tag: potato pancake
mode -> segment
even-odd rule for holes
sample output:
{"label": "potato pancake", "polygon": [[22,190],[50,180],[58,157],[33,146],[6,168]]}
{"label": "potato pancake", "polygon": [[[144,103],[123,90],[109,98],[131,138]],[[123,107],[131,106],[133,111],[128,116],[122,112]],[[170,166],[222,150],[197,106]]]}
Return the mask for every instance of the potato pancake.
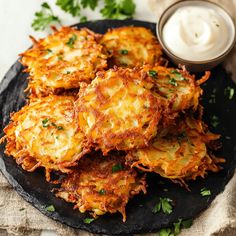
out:
{"label": "potato pancake", "polygon": [[210,72],[206,72],[205,76],[203,76],[201,80],[197,81],[194,76],[190,75],[186,70],[181,70],[172,68],[168,68],[160,66],[154,66],[146,65],[142,67],[142,70],[146,72],[148,76],[155,79],[157,85],[157,89],[156,93],[158,93],[162,98],[163,104],[167,103],[169,110],[168,115],[185,110],[190,108],[197,109],[199,102],[199,98],[202,93],[202,90],[199,85],[207,80],[210,76]]}
{"label": "potato pancake", "polygon": [[25,106],[19,111],[13,114],[11,118],[12,122],[4,129],[5,135],[4,139],[8,140],[7,141],[5,153],[14,157],[17,163],[21,165],[26,171],[32,171],[41,166],[45,167],[47,180],[50,180],[50,170],[59,170],[63,172],[68,172],[67,166],[68,167],[75,165],[77,160],[89,150],[83,147],[84,137],[81,131],[79,131],[77,114],[75,113],[74,104],[74,97],[68,96],[60,96],[52,95],[41,99],[34,99],[30,104]]}
{"label": "potato pancake", "polygon": [[27,67],[30,77],[28,88],[33,96],[31,97],[37,96],[38,97],[50,94],[57,94],[64,90],[80,87],[81,82],[85,82],[89,83],[95,76],[96,72],[107,67],[107,61],[106,63],[107,56],[105,52],[104,47],[97,42],[100,36],[85,28],[78,30],[68,27],[63,27],[59,30],[56,30],[54,33],[43,39],[37,40],[33,39],[34,46],[22,54],[22,63]]}
{"label": "potato pancake", "polygon": [[139,168],[144,171],[155,172],[166,178],[183,180],[194,179],[198,176],[202,176],[203,177],[207,170],[217,171],[220,169],[216,164],[215,158],[209,156],[206,145],[215,140],[219,139],[219,135],[214,134],[205,131],[206,128],[202,121],[187,117],[186,119],[180,120],[170,128],[168,134],[163,137],[159,137],[148,147],[141,149],[130,151],[126,157],[128,163],[133,167]]}
{"label": "potato pancake", "polygon": [[85,87],[80,89],[79,95],[79,99],[77,100],[78,118],[79,125],[86,136],[90,144],[95,146],[95,148],[100,148],[105,156],[111,149],[122,150],[129,150],[133,148],[147,146],[150,139],[156,135],[158,125],[162,111],[159,97],[155,93],[151,91],[155,86],[155,81],[144,74],[143,77],[139,70],[125,68],[115,68],[104,72],[98,73],[96,78],[90,84]]}
{"label": "potato pancake", "polygon": [[78,208],[80,212],[85,213],[83,212],[88,211],[95,217],[108,213],[114,213],[119,212],[122,214],[124,223],[126,220],[125,208],[130,198],[142,191],[142,192],[146,193],[146,187],[145,176],[141,177],[141,178],[137,176],[137,172],[133,169],[131,169],[124,164],[124,158],[120,156],[112,155],[105,157],[96,153],[85,157],[80,160],[76,169],[73,173],[69,174],[67,178],[62,183],[61,188],[57,191],[56,196],[62,198],[68,202],[71,202],[75,204],[75,208]]}
{"label": "potato pancake", "polygon": [[123,27],[111,29],[106,33],[104,34],[102,39],[100,42],[106,47],[108,51],[111,55],[111,66],[115,65],[125,67],[131,67],[140,66],[147,63],[153,65],[159,61],[162,54],[161,46],[159,44],[156,37],[152,33],[149,29],[142,27],[126,26],[128,27]]}

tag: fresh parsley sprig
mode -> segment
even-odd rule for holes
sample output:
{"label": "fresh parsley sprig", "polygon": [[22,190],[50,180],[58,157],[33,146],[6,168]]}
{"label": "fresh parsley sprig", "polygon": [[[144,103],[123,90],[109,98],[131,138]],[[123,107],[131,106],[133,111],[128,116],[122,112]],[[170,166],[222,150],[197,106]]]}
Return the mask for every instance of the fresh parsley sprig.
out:
{"label": "fresh parsley sprig", "polygon": [[171,204],[172,202],[172,200],[168,198],[160,198],[159,202],[155,205],[152,211],[154,213],[160,212],[162,209],[162,212],[166,214],[170,214],[172,212],[172,208],[173,208]]}
{"label": "fresh parsley sprig", "polygon": [[33,21],[31,26],[32,26],[35,31],[42,30],[44,30],[47,26],[52,24],[55,23],[60,23],[60,19],[56,16],[54,14],[51,8],[48,3],[44,2],[41,6],[41,10],[40,11],[35,13],[35,19]]}
{"label": "fresh parsley sprig", "polygon": [[132,17],[135,11],[135,5],[133,1],[134,0],[104,0],[105,5],[104,6],[100,11],[103,17],[107,19],[126,19]]}
{"label": "fresh parsley sprig", "polygon": [[[98,6],[99,1],[103,3],[103,7],[100,10],[102,17],[106,19],[125,19],[129,18],[133,16],[135,12],[135,4],[133,0],[56,0],[56,5],[61,8],[65,12],[70,14],[74,17],[79,17],[80,22],[86,22],[88,17],[81,15],[81,10],[85,8],[89,8],[94,11]],[[59,18],[55,16],[51,8],[47,2],[45,2],[41,5],[42,9],[40,11],[35,13],[35,18],[31,26],[36,30],[44,30],[47,26],[52,24],[61,22]]]}

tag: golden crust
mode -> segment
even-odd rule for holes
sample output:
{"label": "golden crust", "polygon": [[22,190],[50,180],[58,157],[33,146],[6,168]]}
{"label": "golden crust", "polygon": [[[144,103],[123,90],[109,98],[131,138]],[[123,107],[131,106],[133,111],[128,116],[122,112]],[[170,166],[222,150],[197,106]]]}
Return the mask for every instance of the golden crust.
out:
{"label": "golden crust", "polygon": [[51,170],[59,170],[63,172],[70,172],[67,168],[76,164],[76,161],[88,151],[84,146],[83,148],[84,136],[79,129],[77,121],[77,115],[74,108],[74,97],[68,96],[60,96],[53,95],[40,99],[32,100],[30,104],[23,107],[20,111],[13,114],[11,118],[12,122],[4,129],[5,135],[4,139],[8,140],[7,141],[5,153],[14,157],[17,163],[21,165],[26,171],[32,171],[41,166],[46,168],[46,172],[47,180],[49,180]]}
{"label": "golden crust", "polygon": [[81,82],[85,82],[89,83],[95,76],[96,72],[107,67],[107,61],[106,63],[107,56],[104,52],[104,47],[97,42],[100,36],[85,28],[78,30],[68,27],[62,27],[62,28],[45,38],[37,41],[33,38],[34,46],[22,54],[22,62],[27,68],[27,70],[30,74],[30,79],[28,89],[32,93],[31,97],[47,96],[49,94],[57,94],[64,90],[80,87]]}
{"label": "golden crust", "polygon": [[186,117],[185,119],[179,120],[176,124],[169,128],[168,134],[162,137],[157,137],[152,144],[148,147],[141,149],[130,151],[126,157],[127,162],[133,167],[139,168],[145,171],[155,172],[166,178],[181,180],[195,179],[198,175],[204,177],[207,170],[216,171],[220,169],[216,164],[216,159],[210,156],[207,150],[207,145],[213,141],[219,139],[219,135],[213,134],[205,130],[206,128],[202,121],[194,119],[190,117]]}
{"label": "golden crust", "polygon": [[141,74],[139,70],[126,69],[120,68],[115,68],[102,73],[98,73],[96,78],[88,86],[81,88],[77,102],[78,118],[79,125],[86,136],[90,145],[94,145],[96,148],[100,148],[106,155],[111,149],[124,150],[129,150],[135,147],[142,147],[147,145],[150,139],[156,135],[158,125],[161,115],[161,111],[160,100],[157,95],[150,90],[155,87],[155,82],[153,79]]}
{"label": "golden crust", "polygon": [[79,161],[78,166],[62,183],[61,188],[57,191],[56,196],[62,198],[67,201],[75,204],[75,208],[78,208],[80,212],[84,213],[85,211],[89,211],[94,217],[108,213],[113,213],[120,212],[123,216],[123,221],[126,221],[125,207],[129,199],[142,191],[146,194],[146,186],[145,177],[139,178],[136,171],[124,165],[124,158],[113,154],[105,157],[96,153],[88,157],[86,156]]}
{"label": "golden crust", "polygon": [[126,26],[128,27],[123,27],[111,29],[106,33],[103,36],[100,42],[103,44],[111,55],[111,65],[114,65],[126,67],[132,67],[139,66],[145,64],[150,64],[152,65],[160,61],[160,58],[162,54],[161,48],[156,38],[149,29],[142,27]]}

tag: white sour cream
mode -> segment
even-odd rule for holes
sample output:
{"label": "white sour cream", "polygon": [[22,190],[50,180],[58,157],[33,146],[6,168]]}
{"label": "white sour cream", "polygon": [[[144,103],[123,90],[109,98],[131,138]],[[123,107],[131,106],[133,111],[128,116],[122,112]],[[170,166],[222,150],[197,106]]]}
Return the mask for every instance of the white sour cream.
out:
{"label": "white sour cream", "polygon": [[219,12],[214,9],[209,8],[202,6],[183,6],[175,11],[170,17],[165,24],[163,28],[162,34],[164,42],[167,48],[174,54],[179,57],[183,59],[197,61],[202,61],[211,59],[215,58],[219,56],[227,50],[232,42],[232,34],[232,30],[229,24],[229,20],[224,17]]}

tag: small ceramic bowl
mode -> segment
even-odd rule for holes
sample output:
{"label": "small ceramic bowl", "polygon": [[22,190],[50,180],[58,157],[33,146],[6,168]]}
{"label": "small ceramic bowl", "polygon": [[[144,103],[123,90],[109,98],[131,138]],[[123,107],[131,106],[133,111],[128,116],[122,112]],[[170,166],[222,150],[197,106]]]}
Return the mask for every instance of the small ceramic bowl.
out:
{"label": "small ceramic bowl", "polygon": [[[221,63],[229,53],[235,45],[236,37],[236,33],[235,25],[230,15],[223,8],[216,4],[211,2],[200,0],[194,0],[196,1],[188,0],[180,1],[172,5],[163,12],[158,22],[157,21],[157,26],[156,30],[158,39],[163,49],[172,62],[178,65],[180,64],[186,66],[186,69],[192,72],[200,72],[204,71],[209,70]],[[226,50],[220,55],[214,58],[207,60],[201,61],[197,61],[187,60],[179,57],[169,50],[165,44],[163,38],[162,31],[165,24],[169,18],[175,11],[184,6],[205,6],[209,8],[213,9],[220,13],[228,23],[229,25],[229,33],[233,35],[231,35],[231,42],[227,46]]]}

